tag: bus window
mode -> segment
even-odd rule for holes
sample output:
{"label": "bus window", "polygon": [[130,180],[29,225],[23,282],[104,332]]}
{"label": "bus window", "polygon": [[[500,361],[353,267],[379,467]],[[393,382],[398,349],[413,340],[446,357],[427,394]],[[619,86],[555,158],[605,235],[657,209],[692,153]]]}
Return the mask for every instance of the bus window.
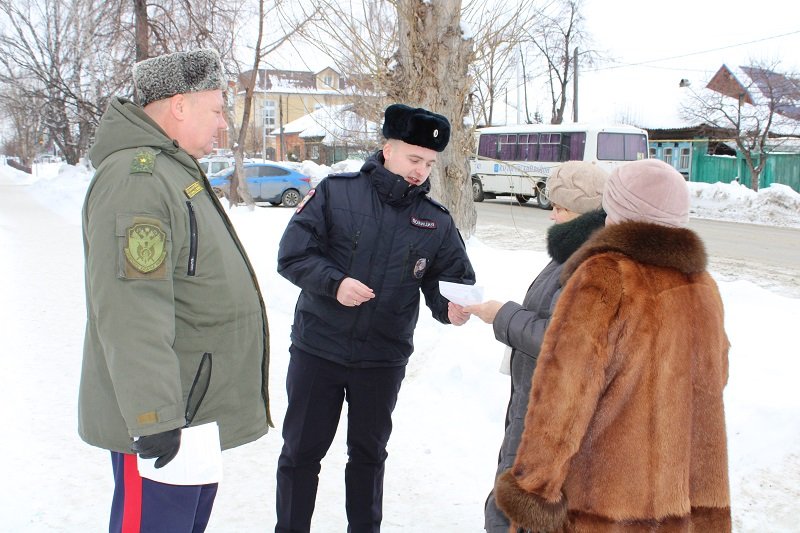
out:
{"label": "bus window", "polygon": [[492,134],[481,134],[479,139],[478,156],[487,157],[493,159],[497,159],[497,139],[498,135]]}
{"label": "bus window", "polygon": [[518,157],[520,161],[537,161],[538,134],[520,134],[518,137]]}
{"label": "bus window", "polygon": [[611,133],[602,132],[598,134],[597,149],[597,160],[604,160],[632,161],[644,158],[647,152],[646,139],[645,135],[635,134]]}
{"label": "bus window", "polygon": [[517,134],[499,134],[498,153],[498,159],[505,160],[516,160],[516,152]]}
{"label": "bus window", "polygon": [[645,135],[635,134],[624,134],[625,154],[625,160],[630,161],[642,159],[646,158],[647,150],[647,144]]}
{"label": "bus window", "polygon": [[538,162],[539,161],[544,161],[555,162],[559,161],[559,157],[561,134],[557,133],[552,133],[548,134],[544,133],[540,135]]}
{"label": "bus window", "polygon": [[586,139],[586,134],[583,132],[576,132],[574,133],[566,133],[562,134],[562,141],[561,145],[562,149],[560,161],[583,160],[584,156],[584,151]]}

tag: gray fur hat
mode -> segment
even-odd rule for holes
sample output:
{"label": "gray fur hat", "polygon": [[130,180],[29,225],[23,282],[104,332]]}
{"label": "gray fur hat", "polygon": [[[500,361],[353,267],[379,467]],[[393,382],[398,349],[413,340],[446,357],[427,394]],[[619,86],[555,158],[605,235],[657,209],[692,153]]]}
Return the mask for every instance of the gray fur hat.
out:
{"label": "gray fur hat", "polygon": [[133,68],[133,76],[137,94],[138,103],[143,107],[152,102],[180,94],[218,89],[225,90],[222,67],[218,51],[211,49],[194,50],[163,55],[144,60],[135,64]]}

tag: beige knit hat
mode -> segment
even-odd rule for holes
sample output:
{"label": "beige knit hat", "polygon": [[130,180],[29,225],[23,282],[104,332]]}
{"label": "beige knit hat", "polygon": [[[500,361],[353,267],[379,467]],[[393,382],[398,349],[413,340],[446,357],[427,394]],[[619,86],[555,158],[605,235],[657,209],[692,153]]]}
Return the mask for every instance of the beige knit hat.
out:
{"label": "beige knit hat", "polygon": [[689,192],[684,177],[670,165],[658,159],[645,159],[624,164],[613,170],[608,180],[603,197],[603,207],[607,214],[606,224],[628,221],[649,222],[672,227],[684,227],[688,221],[689,203]]}
{"label": "beige knit hat", "polygon": [[608,176],[604,170],[592,163],[580,161],[568,161],[555,168],[547,181],[547,193],[550,200],[557,205],[579,214],[583,214],[600,208],[604,186]]}
{"label": "beige knit hat", "polygon": [[219,54],[214,49],[199,49],[163,55],[144,60],[134,65],[133,70],[134,83],[137,91],[138,104],[143,107],[152,102],[180,94],[218,89],[225,90],[222,66]]}

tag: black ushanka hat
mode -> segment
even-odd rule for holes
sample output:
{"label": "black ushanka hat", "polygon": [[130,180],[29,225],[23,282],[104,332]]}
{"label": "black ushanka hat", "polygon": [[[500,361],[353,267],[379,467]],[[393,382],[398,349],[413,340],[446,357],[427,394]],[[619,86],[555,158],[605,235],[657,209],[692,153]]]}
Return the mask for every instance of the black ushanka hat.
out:
{"label": "black ushanka hat", "polygon": [[423,108],[414,108],[401,104],[391,104],[385,111],[385,118],[382,130],[384,137],[388,139],[397,139],[410,144],[419,146],[442,152],[448,144],[450,135],[450,123],[446,117],[429,111]]}

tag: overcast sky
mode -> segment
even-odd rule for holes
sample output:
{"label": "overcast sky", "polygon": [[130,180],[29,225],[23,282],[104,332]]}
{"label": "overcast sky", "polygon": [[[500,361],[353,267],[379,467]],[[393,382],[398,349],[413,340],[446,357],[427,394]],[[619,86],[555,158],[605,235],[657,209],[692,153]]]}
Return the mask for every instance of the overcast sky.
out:
{"label": "overcast sky", "polygon": [[681,78],[689,79],[694,89],[700,89],[722,64],[735,67],[757,61],[780,61],[779,69],[788,73],[800,71],[800,3],[789,0],[772,0],[711,2],[703,0],[675,0],[661,3],[636,0],[586,0],[584,13],[587,29],[593,37],[596,49],[602,52],[607,60],[595,70],[579,73],[579,116],[580,120],[632,118],[644,126],[676,126],[679,121],[677,108],[685,89],[678,88]]}
{"label": "overcast sky", "polygon": [[[729,0],[722,2],[703,0],[672,0],[668,2],[653,2],[645,0],[584,0],[585,25],[593,40],[593,49],[598,51],[602,59],[594,68],[579,72],[579,121],[623,121],[649,127],[674,127],[682,124],[677,110],[686,90],[678,87],[681,79],[690,80],[692,89],[700,89],[723,63],[736,67],[756,61],[780,62],[778,69],[786,73],[800,72],[800,3],[793,0]],[[529,98],[539,97],[538,109],[546,121],[549,116],[548,93],[540,81],[528,85]],[[327,65],[320,53],[303,47],[302,57],[310,70],[320,70]],[[276,54],[269,59],[281,68],[303,68],[295,52],[287,62]],[[508,123],[517,123],[515,94],[509,94],[510,109],[505,113]],[[571,120],[571,98],[566,117]],[[537,110],[537,105],[529,105],[531,113]]]}

